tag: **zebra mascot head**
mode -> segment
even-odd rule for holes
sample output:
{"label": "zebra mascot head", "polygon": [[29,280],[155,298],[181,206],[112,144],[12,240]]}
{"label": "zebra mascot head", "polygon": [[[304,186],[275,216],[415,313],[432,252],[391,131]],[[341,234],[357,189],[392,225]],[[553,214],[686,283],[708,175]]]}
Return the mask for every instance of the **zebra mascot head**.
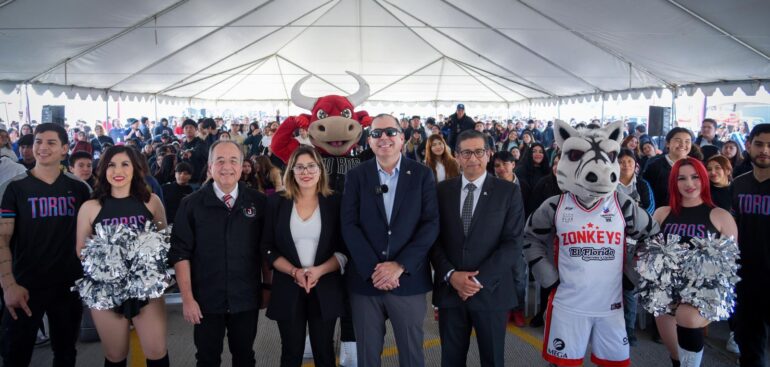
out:
{"label": "zebra mascot head", "polygon": [[583,204],[591,204],[600,198],[608,195],[615,191],[619,178],[619,165],[617,159],[620,149],[620,144],[623,138],[623,121],[617,121],[602,128],[596,127],[580,128],[576,130],[564,121],[557,120],[555,126],[555,139],[562,151],[557,170],[557,181],[561,191],[570,192],[580,199]]}

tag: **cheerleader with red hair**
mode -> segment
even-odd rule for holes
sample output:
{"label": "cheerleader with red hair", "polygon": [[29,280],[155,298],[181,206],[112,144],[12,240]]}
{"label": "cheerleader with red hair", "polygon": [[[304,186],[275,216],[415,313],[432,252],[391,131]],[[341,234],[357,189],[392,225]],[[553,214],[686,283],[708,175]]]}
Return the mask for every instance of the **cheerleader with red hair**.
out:
{"label": "cheerleader with red hair", "polygon": [[[734,220],[728,211],[715,206],[711,198],[708,174],[703,164],[695,158],[687,157],[676,162],[673,166],[668,180],[669,204],[656,210],[653,217],[660,225],[663,234],[679,235],[684,243],[693,238],[707,238],[708,234],[737,237],[737,228]],[[703,317],[697,308],[688,304],[681,303],[676,305],[674,314],[657,316],[656,322],[663,341],[670,354],[674,366],[699,366],[703,352],[704,340],[703,329],[710,321]]]}

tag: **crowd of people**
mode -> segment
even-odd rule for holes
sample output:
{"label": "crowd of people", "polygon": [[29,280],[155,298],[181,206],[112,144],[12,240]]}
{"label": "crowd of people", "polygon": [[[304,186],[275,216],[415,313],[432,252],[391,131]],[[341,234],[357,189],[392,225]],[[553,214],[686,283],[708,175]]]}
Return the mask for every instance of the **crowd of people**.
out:
{"label": "crowd of people", "polygon": [[[475,328],[482,366],[503,366],[506,321],[525,328],[524,298],[529,276],[522,252],[524,221],[548,199],[561,193],[556,173],[562,153],[557,145],[553,122],[536,120],[480,121],[467,115],[462,104],[449,116],[401,119],[385,114],[376,116],[352,153],[364,161],[345,175],[344,190],[335,190],[328,180],[323,157],[313,147],[306,128],[294,132],[301,145],[286,163],[271,153],[270,143],[281,122],[214,118],[127,119],[69,125],[12,123],[0,132],[0,275],[4,304],[0,353],[6,366],[28,366],[44,314],[48,319],[50,340],[56,366],[74,366],[82,303],[69,287],[84,274],[77,258],[97,223],[120,223],[143,228],[146,221],[172,227],[170,259],[182,298],[184,319],[193,324],[198,366],[219,366],[226,334],[234,366],[253,366],[259,309],[267,307],[266,317],[277,322],[282,344],[281,366],[299,366],[309,348],[317,366],[335,366],[333,339],[337,318],[350,315],[357,343],[341,365],[379,366],[386,319],[391,321],[402,366],[425,366],[422,345],[427,293],[431,291],[442,342],[442,366],[465,365],[471,332]],[[730,320],[729,350],[740,354],[741,366],[763,366],[766,360],[770,302],[767,297],[770,239],[770,124],[725,128],[707,117],[697,134],[683,127],[672,128],[660,142],[647,135],[644,125],[627,126],[617,160],[620,167],[617,189],[655,218],[663,232],[703,238],[707,232],[737,237],[742,255],[736,314]],[[169,366],[166,313],[162,298],[126,304],[113,311],[90,310],[103,347],[106,366],[126,366],[129,324],[135,327],[149,366]],[[675,367],[683,353],[703,351],[703,327],[708,324],[693,306],[682,304],[674,315],[658,316],[656,326]],[[634,287],[624,285],[623,304],[628,342],[635,347],[636,302]],[[549,290],[544,286],[538,314],[528,322],[531,327],[543,326]],[[635,240],[627,238],[627,259],[633,259]],[[571,124],[583,129],[601,126],[598,121]]]}

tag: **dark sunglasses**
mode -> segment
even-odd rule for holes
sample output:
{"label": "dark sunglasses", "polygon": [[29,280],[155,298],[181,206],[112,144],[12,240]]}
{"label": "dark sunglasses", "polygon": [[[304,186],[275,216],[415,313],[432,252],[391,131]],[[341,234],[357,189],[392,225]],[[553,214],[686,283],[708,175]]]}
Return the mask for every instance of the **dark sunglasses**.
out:
{"label": "dark sunglasses", "polygon": [[394,137],[398,135],[398,134],[402,132],[397,128],[389,127],[390,128],[380,129],[374,129],[370,131],[369,135],[373,138],[378,139],[382,137],[383,133],[387,135],[389,137]]}

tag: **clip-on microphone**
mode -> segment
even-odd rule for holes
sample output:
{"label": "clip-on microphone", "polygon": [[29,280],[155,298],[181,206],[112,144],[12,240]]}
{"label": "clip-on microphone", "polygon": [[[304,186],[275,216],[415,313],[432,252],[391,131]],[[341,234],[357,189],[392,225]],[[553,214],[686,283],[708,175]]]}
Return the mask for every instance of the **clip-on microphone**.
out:
{"label": "clip-on microphone", "polygon": [[383,184],[375,187],[375,191],[376,195],[381,195],[388,192],[389,190],[389,189],[387,185]]}

